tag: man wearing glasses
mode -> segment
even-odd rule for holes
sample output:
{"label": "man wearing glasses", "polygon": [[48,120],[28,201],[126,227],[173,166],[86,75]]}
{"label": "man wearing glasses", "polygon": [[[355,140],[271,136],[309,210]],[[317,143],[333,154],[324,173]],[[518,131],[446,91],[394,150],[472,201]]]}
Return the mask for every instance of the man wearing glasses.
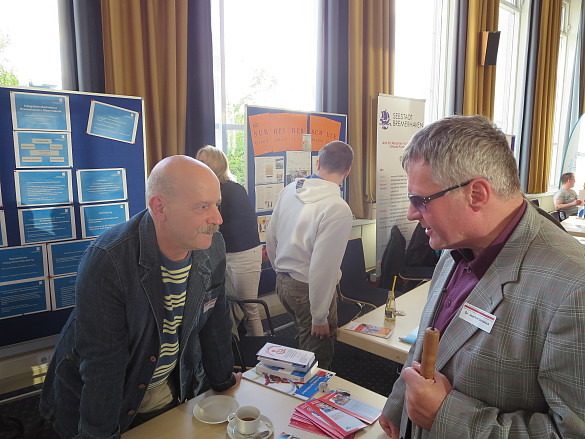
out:
{"label": "man wearing glasses", "polygon": [[[418,338],[384,408],[380,424],[389,436],[409,438],[418,425],[422,438],[530,438],[585,437],[585,383],[583,372],[585,365],[585,248],[543,215],[522,196],[516,163],[503,133],[483,116],[453,116],[428,125],[415,135],[405,149],[403,164],[407,177],[410,206],[406,217],[411,220],[418,220],[425,229],[432,249],[444,249],[430,285],[428,301],[421,317]],[[420,373],[422,342],[426,327],[438,328],[440,335],[434,379],[425,379]]]}

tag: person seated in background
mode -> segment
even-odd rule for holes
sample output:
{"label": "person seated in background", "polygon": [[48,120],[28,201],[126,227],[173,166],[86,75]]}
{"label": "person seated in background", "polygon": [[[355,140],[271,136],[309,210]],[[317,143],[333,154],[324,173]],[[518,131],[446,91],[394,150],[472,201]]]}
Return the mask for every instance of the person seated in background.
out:
{"label": "person seated in background", "polygon": [[[242,299],[257,299],[261,272],[262,256],[262,246],[259,239],[257,219],[253,206],[244,187],[238,183],[230,171],[227,157],[224,152],[214,146],[206,146],[197,151],[197,158],[213,170],[220,182],[221,198],[221,213],[223,221],[219,229],[223,236],[226,247],[226,276],[228,280],[226,287],[229,295],[232,287],[234,295]],[[244,304],[247,316],[246,330],[254,336],[260,336],[264,333],[257,304]]]}
{"label": "person seated in background", "polygon": [[233,374],[230,310],[224,292],[225,266],[225,248],[221,234],[216,233],[222,220],[218,207],[221,199],[218,179],[206,165],[188,156],[172,156],[164,159],[153,168],[147,181],[146,194],[148,209],[102,233],[88,248],[79,265],[76,287],[76,305],[63,329],[44,382],[40,404],[40,414],[52,423],[56,432],[63,438],[119,438],[121,433],[195,396],[209,385],[216,391],[223,391],[238,384],[242,374]]}
{"label": "person seated in background", "polygon": [[[430,283],[427,302],[420,319],[418,337],[384,407],[379,423],[389,436],[409,438],[415,424],[423,430],[418,438],[585,438],[585,384],[583,370],[585,363],[585,285],[585,247],[538,212],[535,206],[523,198],[515,159],[504,134],[488,119],[482,116],[452,116],[425,126],[413,136],[404,151],[402,165],[406,172],[409,205],[407,219],[422,223],[433,249],[444,249]],[[421,373],[424,334],[427,327],[436,328],[440,335],[433,379],[426,379]]]}
{"label": "person seated in background", "polygon": [[566,216],[577,215],[578,213],[578,206],[582,204],[582,201],[578,199],[577,193],[572,189],[575,184],[575,177],[573,173],[566,173],[561,176],[561,188],[554,194],[553,199],[555,207],[555,210],[564,212]]}

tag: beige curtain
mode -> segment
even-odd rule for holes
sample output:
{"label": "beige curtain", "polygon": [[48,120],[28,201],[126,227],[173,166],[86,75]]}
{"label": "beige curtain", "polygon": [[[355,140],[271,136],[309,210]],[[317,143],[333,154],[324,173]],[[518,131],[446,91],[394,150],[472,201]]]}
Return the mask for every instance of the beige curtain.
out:
{"label": "beige curtain", "polygon": [[350,206],[354,215],[358,218],[365,218],[365,203],[374,203],[376,198],[376,140],[377,98],[379,93],[393,94],[394,46],[395,0],[363,0],[349,2],[349,108],[348,113],[349,143],[354,149],[354,163],[350,174],[349,193]]}
{"label": "beige curtain", "polygon": [[542,3],[540,30],[540,39],[538,53],[538,61],[536,77],[531,146],[528,186],[527,193],[543,193],[547,191],[551,164],[551,156],[556,87],[557,68],[560,34],[560,27],[562,0],[549,0]]}
{"label": "beige curtain", "polygon": [[102,0],[102,24],[103,28],[105,81],[106,92],[113,94],[139,96],[144,98],[145,112],[143,116],[146,132],[145,139],[148,171],[164,157],[177,154],[183,154],[185,150],[185,124],[187,85],[187,22],[188,0]]}
{"label": "beige curtain", "polygon": [[495,90],[496,66],[480,66],[481,38],[481,31],[498,31],[499,0],[469,0],[466,58],[465,69],[465,79],[463,105],[463,115],[483,114],[493,120]]}

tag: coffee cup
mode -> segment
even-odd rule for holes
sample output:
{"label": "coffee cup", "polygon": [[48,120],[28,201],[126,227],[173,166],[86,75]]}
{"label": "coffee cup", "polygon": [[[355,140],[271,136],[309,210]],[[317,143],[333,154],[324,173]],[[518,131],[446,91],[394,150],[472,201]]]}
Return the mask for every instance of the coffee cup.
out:
{"label": "coffee cup", "polygon": [[236,431],[243,435],[250,435],[255,433],[258,431],[260,424],[260,410],[253,406],[242,406],[228,416],[228,420],[231,424],[233,420]]}

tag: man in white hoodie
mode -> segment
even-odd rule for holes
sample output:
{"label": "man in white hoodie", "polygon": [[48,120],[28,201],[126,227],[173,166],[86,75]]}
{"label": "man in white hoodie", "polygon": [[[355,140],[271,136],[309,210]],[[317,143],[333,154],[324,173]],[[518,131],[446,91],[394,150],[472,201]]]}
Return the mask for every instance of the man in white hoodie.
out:
{"label": "man in white hoodie", "polygon": [[340,184],[349,173],[353,158],[353,149],[342,141],[333,141],[324,146],[319,153],[317,164],[317,173],[290,183],[280,194],[267,229],[266,242],[268,256],[276,273],[276,292],[285,308],[293,319],[299,331],[299,348],[314,352],[321,368],[330,369],[337,326],[336,288],[341,276],[340,267],[352,226],[352,212],[340,195]]}

